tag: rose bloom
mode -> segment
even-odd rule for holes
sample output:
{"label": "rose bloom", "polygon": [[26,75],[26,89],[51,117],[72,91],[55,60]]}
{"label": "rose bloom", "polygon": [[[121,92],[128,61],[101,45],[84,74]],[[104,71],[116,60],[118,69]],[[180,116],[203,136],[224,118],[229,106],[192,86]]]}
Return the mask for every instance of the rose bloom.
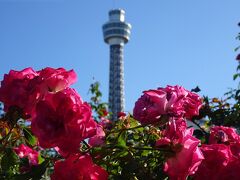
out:
{"label": "rose bloom", "polygon": [[240,136],[237,134],[236,129],[228,127],[222,126],[213,126],[210,131],[209,144],[224,144],[228,145],[230,149],[232,154],[236,157],[240,159]]}
{"label": "rose bloom", "polygon": [[239,167],[240,160],[233,157],[231,152],[229,146],[222,144],[215,144],[207,145],[203,144],[201,148],[202,151],[205,159],[203,160],[196,173],[194,177],[194,179],[199,180],[205,179],[218,180],[232,179],[236,180],[239,179],[240,174]]}
{"label": "rose bloom", "polygon": [[52,148],[57,146],[61,151],[70,153],[77,152],[81,141],[86,138],[90,138],[96,134],[96,122],[92,118],[91,107],[87,103],[83,102],[79,95],[76,92],[76,91],[70,88],[66,88],[65,90],[52,94],[49,93],[45,98],[45,99],[37,103],[36,108],[36,117],[32,121],[31,127],[33,132],[38,138],[40,146],[44,148]]}
{"label": "rose bloom", "polygon": [[39,154],[38,152],[23,144],[21,144],[21,145],[15,148],[14,149],[15,153],[21,158],[28,158],[29,162],[29,165],[38,165],[38,158]]}
{"label": "rose bloom", "polygon": [[[163,144],[163,140],[160,144],[165,145],[167,145],[167,139],[170,143],[168,144],[171,149],[172,149],[173,153],[176,153],[174,155],[167,159],[164,165],[164,170],[168,175],[171,179],[184,180],[190,175],[192,175],[197,171],[198,167],[201,163],[204,158],[198,146],[200,142],[198,139],[192,136],[193,132],[193,129],[186,129],[182,134],[182,136],[176,137],[174,137],[179,139],[174,139],[172,136],[172,139],[167,138],[164,142],[166,144]],[[157,142],[157,145],[159,145],[159,142]]]}
{"label": "rose bloom", "polygon": [[184,137],[186,132],[187,126],[186,120],[182,118],[170,118],[169,122],[167,123],[166,128],[162,133],[163,133],[163,137],[164,137],[171,139],[174,143],[176,140],[176,143],[181,142],[183,137]]}
{"label": "rose bloom", "polygon": [[108,175],[106,171],[101,167],[93,163],[91,158],[89,154],[81,155],[82,156],[75,154],[77,155],[71,155],[66,159],[63,161],[57,161],[54,166],[54,172],[51,176],[51,180],[85,180],[106,180],[108,179]]}
{"label": "rose bloom", "polygon": [[96,134],[97,135],[93,135],[95,136],[89,138],[89,142],[88,142],[90,146],[94,147],[101,146],[105,144],[105,133],[102,126],[101,125],[97,125]]}
{"label": "rose bloom", "polygon": [[113,124],[114,123],[110,120],[106,118],[102,117],[101,118],[99,124],[99,125],[103,127],[103,129],[108,130],[110,130],[112,128]]}
{"label": "rose bloom", "polygon": [[237,161],[237,159],[233,159],[232,161],[228,163],[228,164],[225,168],[220,171],[218,171],[218,175],[217,180],[227,180],[225,179],[234,180],[239,180],[240,174],[240,162],[239,158]]}
{"label": "rose bloom", "polygon": [[4,75],[4,79],[1,83],[0,92],[0,99],[4,104],[4,111],[8,111],[10,106],[16,106],[22,109],[24,114],[28,115],[31,114],[32,110],[33,107],[36,102],[36,96],[32,94],[33,90],[30,83],[32,79],[34,79],[37,75],[38,77],[38,73],[36,72],[31,68],[27,68],[20,71],[16,71],[12,70],[7,74]]}
{"label": "rose bloom", "polygon": [[27,68],[21,71],[17,71],[11,70],[9,74],[5,74],[2,83],[1,81],[0,94],[0,99],[4,104],[4,111],[8,111],[9,107],[13,106],[17,106],[23,110],[24,115],[30,115],[33,117],[35,114],[35,105],[38,101],[42,100],[47,93],[52,92],[57,92],[62,90],[66,88],[75,82],[77,77],[75,72],[73,70],[67,71],[63,68],[54,69],[49,67],[39,71],[35,72],[32,68]]}
{"label": "rose bloom", "polygon": [[42,93],[50,91],[51,92],[57,92],[62,90],[68,87],[72,84],[76,82],[77,78],[77,76],[73,69],[68,71],[63,68],[59,68],[55,69],[55,68],[48,67],[38,71],[39,75],[38,79],[37,77],[35,84],[36,82],[39,86],[40,90]]}
{"label": "rose bloom", "polygon": [[23,144],[21,144],[21,145],[15,148],[13,148],[13,149],[18,156],[22,159],[23,158],[27,158],[28,160],[28,164],[21,165],[20,168],[20,172],[24,173],[30,171],[32,166],[34,166],[38,165],[39,161],[38,160],[39,154],[40,153]]}
{"label": "rose bloom", "polygon": [[202,104],[201,98],[196,94],[186,90],[180,86],[168,86],[165,88],[159,88],[156,90],[152,90],[144,91],[143,94],[137,101],[134,108],[133,113],[134,118],[138,120],[143,124],[153,124],[161,122],[162,115],[167,115],[173,117],[185,117],[190,119],[193,116],[198,115],[200,108]]}
{"label": "rose bloom", "polygon": [[209,144],[215,144],[224,143],[228,143],[228,144],[232,142],[240,142],[240,138],[236,131],[236,129],[228,127],[222,126],[215,126],[213,127],[212,127],[210,131]]}

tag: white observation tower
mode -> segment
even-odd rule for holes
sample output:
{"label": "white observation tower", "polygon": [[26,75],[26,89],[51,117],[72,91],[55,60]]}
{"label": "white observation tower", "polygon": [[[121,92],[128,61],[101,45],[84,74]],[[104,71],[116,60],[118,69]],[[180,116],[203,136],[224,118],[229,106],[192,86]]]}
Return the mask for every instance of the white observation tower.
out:
{"label": "white observation tower", "polygon": [[125,11],[121,9],[115,9],[109,11],[109,21],[104,24],[102,28],[103,28],[104,41],[110,46],[110,62],[109,85],[109,112],[112,113],[111,119],[113,120],[117,120],[118,111],[119,112],[123,112],[125,107],[124,90],[124,70],[123,51],[124,45],[129,41],[131,26],[129,23],[125,22]]}

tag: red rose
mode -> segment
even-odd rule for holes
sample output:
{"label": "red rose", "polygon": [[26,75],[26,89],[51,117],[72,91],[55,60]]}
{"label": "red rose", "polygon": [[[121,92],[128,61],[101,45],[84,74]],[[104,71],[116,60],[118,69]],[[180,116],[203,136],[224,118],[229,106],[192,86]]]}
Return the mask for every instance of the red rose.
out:
{"label": "red rose", "polygon": [[220,126],[215,126],[211,128],[210,132],[209,143],[211,144],[228,143],[228,144],[231,143],[239,142],[240,144],[240,138],[238,134],[236,133],[236,129],[228,127]]}
{"label": "red rose", "polygon": [[205,159],[202,162],[197,171],[195,177],[194,175],[194,179],[199,180],[206,179],[217,180],[222,179],[220,175],[220,172],[225,171],[228,165],[232,160],[232,155],[230,150],[228,146],[221,144],[215,144],[207,145],[203,144],[201,148],[202,151]]}
{"label": "red rose", "polygon": [[36,108],[36,117],[32,121],[32,131],[38,138],[40,145],[45,148],[50,148],[58,146],[62,152],[77,152],[81,141],[86,138],[93,137],[96,133],[96,122],[92,119],[91,115],[91,108],[88,104],[83,102],[78,94],[74,90],[70,88],[66,88],[65,90],[58,92],[54,94],[48,94],[45,99],[37,103]]}
{"label": "red rose", "polygon": [[103,128],[106,132],[106,130],[111,130],[113,126],[113,122],[110,120],[106,118],[102,117],[101,116],[100,122],[98,124],[103,127]]}
{"label": "red rose", "polygon": [[77,76],[74,70],[67,71],[63,68],[59,68],[57,69],[48,67],[46,68],[45,68],[40,71],[38,71],[39,75],[38,84],[39,82],[42,91],[58,92],[68,87],[72,84],[76,82],[77,78]]}
{"label": "red rose", "polygon": [[200,142],[198,139],[192,136],[193,132],[193,129],[187,129],[183,131],[182,130],[182,134],[177,132],[178,136],[166,137],[158,141],[156,145],[163,145],[163,147],[167,145],[175,152],[175,155],[167,159],[167,160],[164,166],[164,171],[169,175],[170,179],[172,179],[185,180],[188,176],[193,174],[197,171],[198,167],[201,163],[204,158],[198,146]]}
{"label": "red rose", "polygon": [[121,118],[126,116],[126,113],[122,112],[118,112],[118,118]]}
{"label": "red rose", "polygon": [[220,171],[218,171],[218,175],[217,180],[227,180],[225,179],[234,180],[239,180],[240,174],[240,160],[236,160],[236,159],[232,161],[228,163],[228,164],[225,168]]}
{"label": "red rose", "polygon": [[108,179],[108,175],[106,171],[101,167],[93,163],[91,158],[90,155],[86,154],[81,156],[77,155],[71,155],[64,161],[57,161],[54,166],[54,172],[51,176],[51,180],[106,180]]}
{"label": "red rose", "polygon": [[31,80],[37,76],[38,76],[38,73],[36,72],[31,68],[27,68],[21,71],[16,71],[12,70],[8,73],[10,74],[5,74],[4,77],[3,81],[1,82],[0,93],[0,99],[4,104],[4,111],[8,111],[9,107],[14,106],[16,106],[22,109],[25,114],[31,114],[32,111],[35,103],[36,103],[36,96],[32,94],[33,89],[31,86]]}
{"label": "red rose", "polygon": [[167,115],[171,117],[185,117],[190,119],[193,116],[198,115],[201,104],[202,106],[201,98],[196,94],[186,90],[180,86],[168,86],[165,88],[158,88],[157,90],[153,90],[143,91],[144,95],[141,96],[135,104],[134,108],[133,113],[134,118],[138,120],[143,124],[154,124],[161,121],[161,115]]}
{"label": "red rose", "polygon": [[14,149],[15,153],[21,158],[28,158],[30,166],[31,165],[38,165],[38,158],[39,154],[38,152],[23,144],[21,144],[21,145],[15,148]]}
{"label": "red rose", "polygon": [[102,126],[101,125],[97,125],[96,135],[90,138],[89,137],[89,142],[88,142],[90,146],[94,147],[103,145],[104,143],[105,145],[105,133]]}
{"label": "red rose", "polygon": [[38,152],[23,144],[21,144],[21,145],[15,148],[14,149],[15,153],[20,157],[18,158],[27,158],[28,160],[28,164],[24,164],[26,165],[20,167],[20,170],[21,172],[25,172],[30,171],[32,166],[34,166],[38,165],[39,161],[38,159],[39,155],[39,152]]}

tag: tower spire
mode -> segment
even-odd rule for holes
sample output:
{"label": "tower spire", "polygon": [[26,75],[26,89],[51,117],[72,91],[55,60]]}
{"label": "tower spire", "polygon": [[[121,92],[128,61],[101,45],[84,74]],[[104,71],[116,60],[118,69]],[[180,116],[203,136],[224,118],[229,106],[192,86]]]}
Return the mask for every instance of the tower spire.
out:
{"label": "tower spire", "polygon": [[125,11],[121,9],[114,9],[109,11],[109,21],[103,25],[103,30],[104,40],[110,47],[110,62],[109,85],[109,110],[112,114],[112,115],[111,119],[116,120],[118,112],[123,112],[125,107],[124,90],[124,70],[123,51],[124,45],[129,41],[131,26],[129,23],[125,22]]}

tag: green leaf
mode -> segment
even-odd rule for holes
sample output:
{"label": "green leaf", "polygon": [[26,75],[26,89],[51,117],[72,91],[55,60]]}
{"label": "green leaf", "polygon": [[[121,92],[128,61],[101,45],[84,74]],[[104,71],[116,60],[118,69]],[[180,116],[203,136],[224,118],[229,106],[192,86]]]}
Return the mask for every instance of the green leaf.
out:
{"label": "green leaf", "polygon": [[5,153],[1,160],[1,169],[5,172],[9,171],[10,168],[15,165],[18,159],[18,156],[14,153],[12,149],[6,149]]}
{"label": "green leaf", "polygon": [[121,131],[117,141],[117,146],[122,148],[126,148],[127,147],[126,144],[126,131],[122,132]]}
{"label": "green leaf", "polygon": [[[151,150],[144,150],[142,151],[141,156],[148,156],[149,154],[153,152]],[[144,146],[144,148],[149,148],[148,146]],[[151,147],[150,147],[151,148]]]}
{"label": "green leaf", "polygon": [[138,121],[133,118],[129,117],[130,122],[130,126],[131,128],[139,126],[139,125]]}
{"label": "green leaf", "polygon": [[234,51],[238,51],[239,48],[240,50],[240,46],[239,46],[235,48]]}
{"label": "green leaf", "polygon": [[32,146],[36,145],[37,141],[35,136],[32,134],[30,130],[25,127],[23,129],[24,136],[27,142]]}
{"label": "green leaf", "polygon": [[233,80],[236,80],[238,78],[239,74],[234,74],[233,76]]}
{"label": "green leaf", "polygon": [[45,159],[39,154],[38,157],[38,162],[39,164],[43,163]]}

